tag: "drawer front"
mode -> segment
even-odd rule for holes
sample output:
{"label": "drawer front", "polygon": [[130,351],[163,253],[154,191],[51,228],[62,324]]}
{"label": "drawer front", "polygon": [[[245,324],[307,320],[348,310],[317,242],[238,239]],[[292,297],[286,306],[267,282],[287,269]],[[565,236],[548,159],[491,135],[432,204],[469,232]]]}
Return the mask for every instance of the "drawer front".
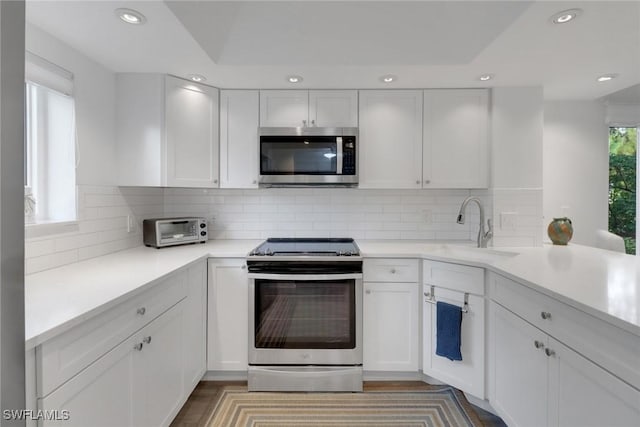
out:
{"label": "drawer front", "polygon": [[187,271],[185,270],[172,275],[145,292],[87,321],[65,333],[46,342],[37,348],[36,359],[38,372],[37,379],[37,397],[45,397],[52,391],[119,344],[125,339],[181,300],[186,297]]}
{"label": "drawer front", "polygon": [[640,365],[637,358],[640,353],[640,341],[637,336],[599,319],[499,275],[491,274],[491,289],[492,299],[556,339],[640,390]]}
{"label": "drawer front", "polygon": [[434,286],[479,295],[484,295],[484,268],[473,267],[456,264],[426,260],[423,260],[423,284],[429,286]]}
{"label": "drawer front", "polygon": [[363,264],[363,280],[371,282],[418,282],[419,278],[419,261],[416,259],[364,259]]}

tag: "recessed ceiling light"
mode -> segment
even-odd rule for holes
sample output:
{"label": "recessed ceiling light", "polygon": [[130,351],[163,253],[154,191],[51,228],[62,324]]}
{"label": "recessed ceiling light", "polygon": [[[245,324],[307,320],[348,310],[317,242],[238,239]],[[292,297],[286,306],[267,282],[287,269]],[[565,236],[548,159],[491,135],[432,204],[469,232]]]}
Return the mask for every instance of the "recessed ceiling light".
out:
{"label": "recessed ceiling light", "polygon": [[494,78],[494,75],[492,74],[483,74],[478,77],[478,80],[483,81],[488,81]]}
{"label": "recessed ceiling light", "polygon": [[115,10],[115,14],[123,21],[127,23],[137,25],[146,23],[146,17],[141,13],[137,11],[132,9],[123,8],[119,8]]}
{"label": "recessed ceiling light", "polygon": [[187,78],[195,82],[202,82],[206,81],[206,78],[204,76],[196,74],[191,74],[187,76]]}
{"label": "recessed ceiling light", "polygon": [[385,75],[380,77],[380,81],[381,81],[384,83],[389,83],[393,82],[397,80],[397,76],[388,74],[390,75]]}
{"label": "recessed ceiling light", "polygon": [[561,24],[568,23],[582,14],[582,9],[570,9],[559,12],[555,14],[551,17],[551,21],[556,24]]}
{"label": "recessed ceiling light", "polygon": [[598,83],[599,82],[606,82],[611,80],[617,77],[619,75],[615,74],[606,74],[600,76],[596,79]]}
{"label": "recessed ceiling light", "polygon": [[291,83],[299,83],[303,81],[303,79],[301,76],[295,75],[291,75],[286,78],[287,81]]}

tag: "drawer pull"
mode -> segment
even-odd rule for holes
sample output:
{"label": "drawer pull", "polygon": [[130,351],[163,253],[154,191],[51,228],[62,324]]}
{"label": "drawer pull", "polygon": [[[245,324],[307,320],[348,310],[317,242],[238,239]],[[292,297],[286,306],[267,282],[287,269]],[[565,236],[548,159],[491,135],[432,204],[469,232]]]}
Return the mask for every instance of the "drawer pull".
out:
{"label": "drawer pull", "polygon": [[367,294],[371,294],[371,290],[366,290],[365,293]]}
{"label": "drawer pull", "polygon": [[134,349],[138,351],[141,351],[143,347],[143,343],[138,343],[134,345]]}
{"label": "drawer pull", "polygon": [[395,274],[396,272],[396,270],[397,269],[393,268],[390,270],[391,274]]}
{"label": "drawer pull", "polygon": [[142,307],[137,309],[137,314],[143,316],[141,315],[145,315],[146,311],[146,308],[144,307]]}
{"label": "drawer pull", "polygon": [[144,337],[143,340],[144,343],[148,344],[150,343],[152,338],[150,337],[152,336],[146,336],[148,337]]}
{"label": "drawer pull", "polygon": [[539,349],[544,348],[544,343],[537,340],[535,340],[534,343],[535,348]]}
{"label": "drawer pull", "polygon": [[551,319],[551,313],[547,312],[543,312],[545,311],[541,312],[541,315],[542,319],[546,320]]}
{"label": "drawer pull", "polygon": [[548,348],[545,349],[545,354],[549,357],[554,356],[556,354],[555,351]]}

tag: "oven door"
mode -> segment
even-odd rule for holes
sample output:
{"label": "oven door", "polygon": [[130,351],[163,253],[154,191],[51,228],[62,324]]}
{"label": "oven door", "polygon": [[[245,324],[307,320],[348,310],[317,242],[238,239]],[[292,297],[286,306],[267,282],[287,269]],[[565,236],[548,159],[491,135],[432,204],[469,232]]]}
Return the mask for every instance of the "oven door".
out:
{"label": "oven door", "polygon": [[362,365],[362,273],[351,274],[305,275],[268,274],[249,274],[249,365]]}

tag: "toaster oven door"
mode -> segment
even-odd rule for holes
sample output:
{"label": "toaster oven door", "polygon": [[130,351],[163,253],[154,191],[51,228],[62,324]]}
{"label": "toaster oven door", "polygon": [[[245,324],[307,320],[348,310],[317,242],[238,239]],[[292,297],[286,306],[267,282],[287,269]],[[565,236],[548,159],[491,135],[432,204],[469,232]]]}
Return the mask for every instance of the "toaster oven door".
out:
{"label": "toaster oven door", "polygon": [[197,242],[199,239],[198,221],[194,220],[176,220],[172,221],[163,221],[156,224],[159,243],[161,246],[191,242]]}

